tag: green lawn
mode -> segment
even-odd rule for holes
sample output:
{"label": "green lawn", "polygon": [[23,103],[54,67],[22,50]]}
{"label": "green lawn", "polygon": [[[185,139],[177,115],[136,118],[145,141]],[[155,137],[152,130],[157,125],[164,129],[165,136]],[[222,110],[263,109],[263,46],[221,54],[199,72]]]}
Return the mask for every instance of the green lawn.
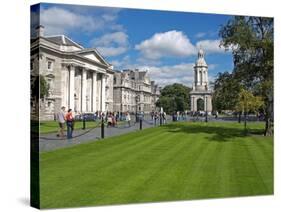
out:
{"label": "green lawn", "polygon": [[[58,122],[54,121],[40,121],[40,133],[49,133],[58,132],[59,128],[59,126]],[[98,122],[91,121],[87,121],[86,124],[86,128],[91,128],[97,126]],[[81,121],[75,121],[75,129],[82,129],[83,125],[83,122]],[[66,127],[65,125],[65,129],[66,131]]]}
{"label": "green lawn", "polygon": [[273,194],[273,138],[261,136],[263,124],[249,123],[251,135],[243,136],[243,124],[233,123],[205,123],[178,123],[156,128],[152,128],[87,144],[83,144],[70,148],[62,149],[51,152],[41,153],[40,158],[40,174],[41,208],[68,207],[113,204],[167,201],[170,200],[180,200],[257,195],[264,195]]}

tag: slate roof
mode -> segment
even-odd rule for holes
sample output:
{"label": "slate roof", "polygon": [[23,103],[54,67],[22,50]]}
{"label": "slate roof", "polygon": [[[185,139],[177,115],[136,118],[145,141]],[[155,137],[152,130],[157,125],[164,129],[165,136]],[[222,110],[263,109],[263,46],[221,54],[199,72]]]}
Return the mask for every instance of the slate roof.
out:
{"label": "slate roof", "polygon": [[82,49],[83,47],[80,45],[76,43],[67,37],[63,35],[56,35],[58,36],[54,36],[44,37],[44,38],[59,45],[75,46]]}

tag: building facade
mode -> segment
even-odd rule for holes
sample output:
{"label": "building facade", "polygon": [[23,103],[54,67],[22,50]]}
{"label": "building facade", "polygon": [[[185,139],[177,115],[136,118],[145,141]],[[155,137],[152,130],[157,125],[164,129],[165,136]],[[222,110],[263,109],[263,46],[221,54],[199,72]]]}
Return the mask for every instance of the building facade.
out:
{"label": "building facade", "polygon": [[113,76],[114,78],[113,66],[106,61],[95,48],[86,49],[64,35],[52,36],[44,36],[43,32],[44,28],[42,25],[37,28],[37,37],[31,39],[31,82],[38,76],[44,78],[48,85],[49,89],[49,93],[44,98],[40,98],[39,104],[40,118],[42,120],[50,120],[54,118],[54,114],[63,106],[70,108],[77,114],[81,113],[101,111],[103,112],[113,110]]}
{"label": "building facade", "polygon": [[[86,49],[69,38],[64,35],[48,36],[44,36],[44,27],[40,25],[37,29],[37,36],[31,39],[31,84],[37,79],[44,78],[48,88],[48,94],[39,98],[38,102],[31,98],[31,113],[38,111],[40,120],[53,120],[56,113],[64,106],[68,109],[72,109],[75,114],[114,111],[124,112],[127,111],[133,112],[140,111],[147,113],[156,110],[155,104],[159,97],[160,93],[160,89],[148,76],[146,71],[131,70],[117,71],[113,71],[113,66],[107,62],[95,48]],[[34,90],[40,90],[39,86]]]}
{"label": "building facade", "polygon": [[160,88],[156,85],[154,81],[151,81],[146,71],[141,71],[137,70],[129,70],[117,71],[114,73],[113,86],[114,100],[113,98],[114,104],[114,111],[126,112],[127,111],[134,113],[137,112],[141,112],[148,113],[156,110],[156,102],[160,95]]}
{"label": "building facade", "polygon": [[198,57],[194,67],[194,82],[192,87],[192,91],[190,92],[191,106],[191,111],[194,112],[200,110],[199,105],[199,101],[203,102],[204,106],[203,110],[209,113],[212,112],[212,92],[209,87],[208,80],[208,66],[204,58],[204,52],[201,48],[198,53]]}

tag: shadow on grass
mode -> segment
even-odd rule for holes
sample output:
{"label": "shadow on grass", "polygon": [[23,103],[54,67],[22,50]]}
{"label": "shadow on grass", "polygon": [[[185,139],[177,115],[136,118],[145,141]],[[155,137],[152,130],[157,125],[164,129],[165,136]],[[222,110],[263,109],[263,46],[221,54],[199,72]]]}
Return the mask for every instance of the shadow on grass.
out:
{"label": "shadow on grass", "polygon": [[238,138],[249,137],[251,133],[252,134],[261,135],[263,131],[260,129],[248,129],[248,133],[245,133],[244,128],[239,126],[235,127],[236,126],[221,126],[199,125],[201,124],[195,125],[189,124],[185,125],[179,124],[169,124],[171,125],[166,125],[162,127],[165,128],[169,131],[167,132],[192,134],[203,133],[208,134],[210,135],[205,138],[208,140],[218,142],[230,142],[234,141],[234,138]]}

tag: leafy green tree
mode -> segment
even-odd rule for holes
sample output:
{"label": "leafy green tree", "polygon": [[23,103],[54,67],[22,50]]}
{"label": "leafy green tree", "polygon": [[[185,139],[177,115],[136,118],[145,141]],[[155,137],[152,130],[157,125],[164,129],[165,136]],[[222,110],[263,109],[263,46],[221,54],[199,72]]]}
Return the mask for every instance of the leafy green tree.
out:
{"label": "leafy green tree", "polygon": [[156,103],[157,108],[158,107],[163,107],[164,111],[168,112],[166,113],[171,113],[175,111],[182,111],[190,109],[190,100],[189,93],[192,89],[190,88],[178,83],[173,83],[175,84],[165,86],[161,91],[160,97]]}
{"label": "leafy green tree", "polygon": [[32,81],[31,86],[31,94],[33,98],[37,101],[39,101],[39,99],[43,99],[44,97],[48,96],[49,92],[49,86],[43,75],[38,75],[40,76],[36,76],[34,80]]}
{"label": "leafy green tree", "polygon": [[234,110],[238,100],[238,96],[242,86],[240,84],[238,80],[234,78],[233,74],[226,72],[222,73],[219,73],[217,78],[215,81],[214,86],[213,101],[213,105],[214,109],[219,111],[224,110]]}
{"label": "leafy green tree", "polygon": [[244,128],[246,132],[247,124],[247,114],[250,112],[258,112],[261,107],[263,107],[264,103],[262,97],[258,96],[254,96],[251,92],[244,89],[241,89],[241,90],[238,96],[238,100],[236,105],[236,109],[239,111],[242,111],[244,115]]}
{"label": "leafy green tree", "polygon": [[227,49],[232,49],[234,68],[233,73],[238,80],[242,83],[244,87],[262,96],[265,104],[265,135],[273,135],[273,18],[257,17],[245,17],[237,16],[228,21],[228,23],[222,27],[219,33],[222,39],[221,45],[222,45]]}

